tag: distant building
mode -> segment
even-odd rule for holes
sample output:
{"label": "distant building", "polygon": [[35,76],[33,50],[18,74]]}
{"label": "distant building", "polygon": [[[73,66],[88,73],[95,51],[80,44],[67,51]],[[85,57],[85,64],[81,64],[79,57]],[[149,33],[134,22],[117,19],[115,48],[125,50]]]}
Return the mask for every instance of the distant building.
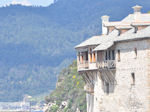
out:
{"label": "distant building", "polygon": [[77,51],[77,59],[78,71],[82,76],[85,80],[86,84],[84,88],[87,94],[87,112],[150,112],[150,14],[146,13],[145,14],[141,13],[141,6],[136,6],[132,8],[134,9],[134,13],[130,14],[121,21],[113,22],[109,22],[109,16],[102,16],[102,35],[98,36],[94,36],[83,42],[75,47]]}
{"label": "distant building", "polygon": [[30,112],[30,103],[28,102],[0,102],[0,112]]}

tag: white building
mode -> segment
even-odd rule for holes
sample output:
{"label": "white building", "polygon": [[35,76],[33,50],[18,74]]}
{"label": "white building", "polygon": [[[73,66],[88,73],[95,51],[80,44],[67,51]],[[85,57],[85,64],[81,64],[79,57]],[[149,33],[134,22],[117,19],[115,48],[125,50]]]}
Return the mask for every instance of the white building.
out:
{"label": "white building", "polygon": [[87,112],[150,112],[150,14],[146,13],[141,13],[141,6],[136,6],[132,8],[134,9],[134,13],[130,14],[121,21],[113,22],[109,22],[109,16],[102,16],[102,35],[98,36],[94,36],[83,42],[75,47],[77,51],[77,59],[78,71],[82,76],[85,80],[86,84],[84,88],[87,94]]}

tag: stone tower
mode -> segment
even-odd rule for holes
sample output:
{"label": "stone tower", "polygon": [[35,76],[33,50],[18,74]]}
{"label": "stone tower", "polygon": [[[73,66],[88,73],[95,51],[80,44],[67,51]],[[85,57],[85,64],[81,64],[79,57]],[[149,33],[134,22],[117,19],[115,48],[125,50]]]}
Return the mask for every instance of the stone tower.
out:
{"label": "stone tower", "polygon": [[121,21],[113,22],[109,21],[109,16],[102,16],[102,35],[96,36],[91,37],[75,47],[77,52],[77,61],[78,71],[85,81],[85,85],[84,90],[86,91],[87,103],[87,112],[150,112],[150,14],[146,13],[141,13],[141,6],[137,5],[133,7],[135,13],[130,14]]}

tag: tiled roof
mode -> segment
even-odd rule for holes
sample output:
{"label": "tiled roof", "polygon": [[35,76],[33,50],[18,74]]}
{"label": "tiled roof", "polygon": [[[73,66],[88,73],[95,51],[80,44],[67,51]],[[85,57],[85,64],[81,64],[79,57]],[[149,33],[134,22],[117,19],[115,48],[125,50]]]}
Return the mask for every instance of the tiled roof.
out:
{"label": "tiled roof", "polygon": [[106,35],[103,35],[99,36],[94,36],[86,40],[80,44],[74,47],[76,48],[85,47],[86,46],[93,45],[97,45],[103,40],[104,40]]}
{"label": "tiled roof", "polygon": [[106,42],[102,43],[96,47],[93,51],[102,51],[107,49],[111,47],[112,45],[113,47],[114,42],[112,41],[108,41],[110,42]]}
{"label": "tiled roof", "polygon": [[[117,36],[117,30],[115,30],[110,34],[112,35],[105,35],[105,37],[102,37],[98,36],[88,39],[88,43],[86,45],[88,46],[89,44],[90,46],[92,41],[92,46],[93,45],[98,45],[94,50],[94,51],[103,50],[104,50],[112,46],[114,44],[112,43],[123,41],[133,40],[146,38],[150,38],[150,26],[149,26],[146,28],[141,30],[136,33],[134,33],[134,29],[133,28],[128,31],[124,33],[119,36]],[[81,43],[80,45],[76,46],[76,48],[81,47],[82,47],[83,44],[85,44],[85,42]],[[91,41],[89,40],[93,40]],[[95,43],[97,44],[94,44]]]}
{"label": "tiled roof", "polygon": [[126,22],[130,23],[134,22],[138,22],[142,21],[142,22],[146,21],[150,21],[150,14],[148,13],[144,13],[146,14],[130,14],[122,20],[122,22]]}
{"label": "tiled roof", "polygon": [[94,36],[86,40],[80,44],[76,46],[75,47],[75,48],[79,48],[88,46],[93,45],[99,45],[101,43],[108,41],[113,40],[113,38],[111,38],[116,36],[118,31],[116,30],[113,31],[108,35]]}
{"label": "tiled roof", "polygon": [[139,25],[137,24],[144,25],[150,25],[150,14],[131,14],[129,15],[124,19],[120,22],[108,22],[106,25],[106,26],[117,25],[114,27],[119,28],[125,28],[129,29],[129,30],[118,36],[118,30],[114,30],[108,35],[94,36],[88,39],[75,47],[76,49],[82,47],[86,47],[90,45],[97,45],[97,47],[93,50],[103,50],[107,49],[113,45],[113,43],[121,41],[124,41],[137,39],[150,38],[150,26],[147,27],[138,31],[136,32],[138,33],[134,33],[134,28],[130,26],[133,25]]}
{"label": "tiled roof", "polygon": [[96,47],[93,51],[100,51],[105,50],[109,48],[114,45],[115,42],[125,41],[134,40],[146,38],[150,38],[150,31],[149,33],[150,29],[150,26],[146,28],[141,30],[136,33],[134,33],[134,29],[132,29],[126,32],[120,36],[110,37],[113,38],[109,40],[109,36],[108,38],[107,36],[108,39],[107,39],[102,43]]}
{"label": "tiled roof", "polygon": [[133,26],[139,26],[146,25],[150,25],[150,21],[146,21],[148,22],[134,22],[130,24]]}
{"label": "tiled roof", "polygon": [[145,28],[141,30],[140,30],[136,33],[134,33],[134,29],[132,29],[126,32],[120,36],[116,37],[114,41],[115,42],[122,41],[133,40],[137,39],[150,38],[150,26],[149,26]]}
{"label": "tiled roof", "polygon": [[130,25],[119,25],[114,27],[116,27],[116,29],[129,29],[134,28]]}
{"label": "tiled roof", "polygon": [[108,26],[113,26],[118,25],[122,22],[106,22],[105,24],[106,28]]}

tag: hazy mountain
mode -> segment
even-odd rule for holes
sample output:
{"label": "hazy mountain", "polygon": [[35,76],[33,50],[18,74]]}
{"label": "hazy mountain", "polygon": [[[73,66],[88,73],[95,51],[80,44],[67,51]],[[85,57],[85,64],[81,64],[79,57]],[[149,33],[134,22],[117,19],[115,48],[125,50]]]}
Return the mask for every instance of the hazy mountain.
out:
{"label": "hazy mountain", "polygon": [[40,94],[46,92],[55,88],[56,79],[56,75],[61,69],[69,64],[71,60],[75,59],[76,54],[74,48],[74,46],[89,37],[93,35],[99,35],[101,31],[101,16],[105,14],[110,15],[112,20],[120,20],[133,11],[132,11],[131,7],[137,4],[144,6],[143,11],[147,13],[150,9],[149,7],[150,3],[149,0],[139,0],[135,1],[131,0],[127,0],[123,1],[119,0],[59,0],[54,4],[53,4],[48,7],[27,7],[18,5],[0,8],[0,72],[0,101],[9,101],[20,100],[24,94],[35,95]]}

